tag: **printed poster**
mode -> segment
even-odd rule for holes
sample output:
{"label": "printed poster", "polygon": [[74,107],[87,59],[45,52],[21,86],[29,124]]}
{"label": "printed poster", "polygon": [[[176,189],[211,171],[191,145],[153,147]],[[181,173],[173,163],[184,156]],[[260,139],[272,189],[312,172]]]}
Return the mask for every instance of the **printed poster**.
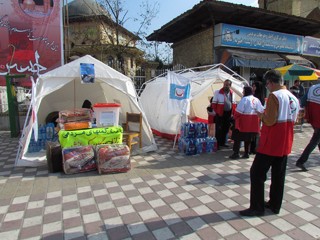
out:
{"label": "printed poster", "polygon": [[[39,75],[63,65],[63,43],[62,39],[63,35],[62,20],[62,0],[0,0],[0,86],[5,86],[5,75],[10,74],[26,74],[35,78],[36,80]],[[24,85],[31,86],[31,80]]]}
{"label": "printed poster", "polygon": [[94,64],[82,63],[80,63],[81,81],[81,83],[86,84],[94,83],[95,81],[95,75]]}

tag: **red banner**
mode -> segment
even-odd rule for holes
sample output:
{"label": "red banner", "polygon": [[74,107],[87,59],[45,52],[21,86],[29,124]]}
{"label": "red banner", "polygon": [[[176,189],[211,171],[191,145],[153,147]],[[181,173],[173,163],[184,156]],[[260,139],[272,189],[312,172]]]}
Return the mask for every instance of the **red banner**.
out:
{"label": "red banner", "polygon": [[[5,86],[5,76],[8,74],[24,74],[32,76],[36,79],[39,75],[62,65],[63,63],[62,18],[62,0],[0,0],[0,86]],[[22,85],[31,86],[31,82],[28,77]]]}

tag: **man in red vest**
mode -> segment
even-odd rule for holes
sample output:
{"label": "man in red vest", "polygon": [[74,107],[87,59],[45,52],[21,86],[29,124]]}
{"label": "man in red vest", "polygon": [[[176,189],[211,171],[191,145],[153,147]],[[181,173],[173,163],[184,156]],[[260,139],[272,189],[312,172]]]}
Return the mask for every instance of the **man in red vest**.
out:
{"label": "man in red vest", "polygon": [[[302,100],[301,102],[303,107],[305,105],[305,109],[306,114],[305,117],[307,120],[312,126],[314,130],[313,136],[312,136],[308,145],[307,145],[299,159],[297,160],[296,165],[299,168],[303,171],[308,171],[304,165],[304,163],[308,160],[309,156],[314,149],[315,149],[317,145],[320,151],[320,84],[316,84],[311,87],[308,92]],[[306,106],[305,104],[305,100],[306,100]]]}
{"label": "man in red vest", "polygon": [[[280,72],[275,70],[270,70],[264,76],[268,89],[271,93],[269,95],[266,108],[264,113],[257,113],[263,124],[256,155],[250,170],[251,189],[250,196],[250,208],[239,212],[241,216],[260,216],[264,215],[265,207],[269,208],[273,213],[278,214],[282,205],[287,161],[287,157],[291,152],[294,134],[293,130],[294,124],[297,118],[299,110],[299,101],[282,83],[283,81]],[[265,203],[264,196],[264,182],[266,181],[268,172],[271,166],[271,183],[269,195],[269,201]]]}
{"label": "man in red vest", "polygon": [[213,100],[212,101],[211,106],[213,110],[214,117],[214,121],[216,125],[216,137],[218,145],[218,149],[221,147],[229,147],[225,144],[226,142],[226,136],[228,132],[231,125],[231,120],[233,116],[236,106],[235,97],[233,92],[231,88],[232,83],[231,80],[225,80],[223,88],[214,92]]}

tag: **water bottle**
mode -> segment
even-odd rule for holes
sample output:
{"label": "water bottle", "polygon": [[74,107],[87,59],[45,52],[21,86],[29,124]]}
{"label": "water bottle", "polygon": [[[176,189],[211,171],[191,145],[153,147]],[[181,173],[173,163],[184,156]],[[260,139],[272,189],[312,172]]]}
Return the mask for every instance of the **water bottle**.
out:
{"label": "water bottle", "polygon": [[187,127],[186,128],[187,132],[186,137],[189,138],[195,138],[196,136],[196,127],[194,123],[187,123]]}
{"label": "water bottle", "polygon": [[39,128],[38,129],[38,141],[42,139],[45,139],[46,138],[45,133],[45,127],[44,126],[40,124]]}
{"label": "water bottle", "polygon": [[208,135],[208,125],[205,123],[196,123],[196,137],[199,138],[206,138]]}
{"label": "water bottle", "polygon": [[189,138],[188,140],[187,138],[186,145],[186,155],[195,155],[196,153],[196,143],[195,139],[191,138]]}
{"label": "water bottle", "polygon": [[198,138],[195,140],[196,144],[196,153],[199,154],[203,153],[203,139],[202,138]]}
{"label": "water bottle", "polygon": [[46,148],[46,139],[43,139],[40,141],[41,145],[41,149],[45,150]]}
{"label": "water bottle", "polygon": [[52,141],[54,137],[54,130],[55,132],[54,128],[54,124],[52,123],[48,123],[46,126],[46,140],[48,141]]}
{"label": "water bottle", "polygon": [[33,139],[31,139],[28,147],[28,152],[30,153],[34,152],[34,143]]}
{"label": "water bottle", "polygon": [[187,127],[186,123],[182,123],[181,125],[180,132],[180,137],[185,137],[186,135],[186,125]]}
{"label": "water bottle", "polygon": [[206,140],[206,152],[209,153],[214,151],[214,137],[207,137]]}
{"label": "water bottle", "polygon": [[213,152],[216,152],[218,149],[218,143],[215,137],[212,137],[213,141]]}
{"label": "water bottle", "polygon": [[42,137],[40,138],[45,140],[46,138],[46,126],[44,125],[42,125],[40,129],[41,135]]}

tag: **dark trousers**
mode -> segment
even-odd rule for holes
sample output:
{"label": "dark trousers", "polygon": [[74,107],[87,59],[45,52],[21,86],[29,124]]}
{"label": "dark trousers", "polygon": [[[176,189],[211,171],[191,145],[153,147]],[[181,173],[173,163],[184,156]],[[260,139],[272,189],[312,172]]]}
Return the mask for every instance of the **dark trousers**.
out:
{"label": "dark trousers", "polygon": [[231,125],[230,123],[231,117],[231,111],[224,111],[223,116],[215,116],[216,132],[216,137],[218,145],[218,146],[222,146],[225,145],[226,140],[226,136],[228,132]]}
{"label": "dark trousers", "polygon": [[264,190],[264,184],[267,178],[267,174],[271,166],[271,184],[269,194],[269,202],[271,207],[276,210],[280,210],[282,204],[284,189],[285,177],[287,161],[287,156],[280,157],[276,157],[263,154],[257,153],[254,160],[250,170],[251,189],[250,196],[250,208],[257,211],[264,211]]}
{"label": "dark trousers", "polygon": [[298,160],[297,159],[297,163],[303,164],[308,160],[309,156],[314,149],[318,146],[320,152],[320,128],[314,128],[314,132],[310,140],[310,141],[304,150],[302,154]]}
{"label": "dark trousers", "polygon": [[[240,149],[241,145],[241,141],[239,140],[234,140],[233,150],[235,154],[239,154]],[[249,148],[251,141],[244,141],[244,146],[245,154],[249,154]]]}
{"label": "dark trousers", "polygon": [[259,135],[255,136],[253,140],[251,141],[250,146],[250,153],[254,153],[255,154],[256,153],[256,149],[258,144],[257,144],[259,140],[259,136],[257,136]]}

